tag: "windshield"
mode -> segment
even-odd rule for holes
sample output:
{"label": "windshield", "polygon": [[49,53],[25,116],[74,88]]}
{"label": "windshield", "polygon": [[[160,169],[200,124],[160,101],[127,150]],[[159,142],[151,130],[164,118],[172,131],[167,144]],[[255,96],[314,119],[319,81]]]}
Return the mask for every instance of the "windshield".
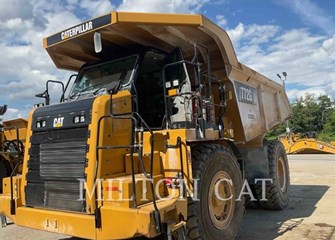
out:
{"label": "windshield", "polygon": [[123,85],[126,85],[132,80],[134,73],[138,57],[138,55],[134,55],[122,58],[90,67],[84,68],[81,71],[73,86],[72,90],[70,94],[70,98],[77,97],[81,95],[90,93],[97,94],[101,90],[105,89],[106,85],[114,81],[121,80]]}

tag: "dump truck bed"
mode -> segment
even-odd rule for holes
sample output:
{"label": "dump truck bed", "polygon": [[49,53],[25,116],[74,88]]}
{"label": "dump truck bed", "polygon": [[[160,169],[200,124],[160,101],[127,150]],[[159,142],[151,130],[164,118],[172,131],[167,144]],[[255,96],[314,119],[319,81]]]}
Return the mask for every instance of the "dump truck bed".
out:
{"label": "dump truck bed", "polygon": [[[288,99],[282,85],[277,83],[239,62],[237,58],[231,41],[226,31],[222,29],[202,15],[162,14],[112,12],[112,13],[90,20],[55,34],[44,39],[44,46],[58,68],[78,71],[86,63],[102,60],[119,53],[140,47],[153,47],[170,53],[177,47],[181,48],[186,58],[192,58],[194,53],[194,43],[200,43],[208,47],[212,71],[215,77],[232,82],[231,86],[228,90],[228,106],[226,116],[224,121],[227,132],[231,132],[231,136],[237,142],[250,142],[256,139],[260,142],[267,131],[285,120],[292,114]],[[93,38],[95,31],[101,34],[104,51],[96,53],[94,49]]]}

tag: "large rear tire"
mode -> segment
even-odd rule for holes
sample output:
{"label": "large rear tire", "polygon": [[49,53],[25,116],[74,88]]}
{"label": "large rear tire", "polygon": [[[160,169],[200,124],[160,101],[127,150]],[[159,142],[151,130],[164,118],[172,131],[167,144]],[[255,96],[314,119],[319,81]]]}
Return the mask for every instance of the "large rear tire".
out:
{"label": "large rear tire", "polygon": [[[267,201],[259,201],[260,207],[265,209],[276,210],[282,210],[287,208],[289,201],[290,175],[289,171],[289,167],[286,153],[283,144],[279,141],[270,141],[265,144],[268,148],[268,160],[270,177],[274,183],[266,185],[266,195]],[[262,190],[261,186],[257,185],[256,188],[256,194],[258,199],[261,199],[262,194]]]}
{"label": "large rear tire", "polygon": [[[192,148],[192,156],[193,178],[198,180],[198,189],[196,189],[194,200],[190,198],[189,200],[186,239],[193,239],[218,240],[227,239],[236,239],[239,231],[244,211],[244,200],[237,201],[243,182],[240,168],[235,157],[229,149],[220,145],[210,144],[203,144]],[[230,199],[225,202],[219,199]],[[219,197],[215,194],[215,190],[219,193]]]}

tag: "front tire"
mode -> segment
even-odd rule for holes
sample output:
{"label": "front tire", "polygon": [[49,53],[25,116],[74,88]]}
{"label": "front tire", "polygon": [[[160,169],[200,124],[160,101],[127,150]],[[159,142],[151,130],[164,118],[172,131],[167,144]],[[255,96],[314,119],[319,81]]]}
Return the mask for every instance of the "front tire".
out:
{"label": "front tire", "polygon": [[[210,144],[203,144],[192,149],[192,156],[193,178],[198,179],[198,188],[195,194],[196,200],[189,199],[187,227],[187,239],[202,239],[209,240],[236,239],[239,231],[244,211],[244,200],[236,201],[243,184],[240,168],[236,159],[229,149],[220,145]],[[225,202],[221,199],[227,199]]]}

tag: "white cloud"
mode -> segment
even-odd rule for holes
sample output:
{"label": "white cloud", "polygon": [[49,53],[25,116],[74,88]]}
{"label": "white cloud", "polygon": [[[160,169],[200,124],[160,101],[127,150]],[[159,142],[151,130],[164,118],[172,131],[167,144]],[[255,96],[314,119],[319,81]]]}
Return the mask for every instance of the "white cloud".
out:
{"label": "white cloud", "polygon": [[290,100],[293,101],[302,97],[306,96],[306,94],[314,94],[315,96],[316,97],[327,94],[327,93],[324,89],[316,87],[312,87],[314,88],[309,88],[301,90],[295,89],[289,90],[288,89],[287,94]]}
{"label": "white cloud", "polygon": [[32,17],[33,15],[33,8],[32,4],[28,1],[24,0],[13,0],[9,1],[1,0],[0,7],[0,19],[1,21],[9,19],[19,18],[24,19],[28,19]]}
{"label": "white cloud", "polygon": [[259,44],[268,42],[268,41],[276,35],[279,30],[279,26],[273,25],[260,25],[254,24],[246,26],[242,23],[239,23],[236,27],[232,29],[228,29],[227,31],[230,36],[230,37],[235,44],[240,44],[242,40],[243,42],[247,41],[249,45],[250,44]]}
{"label": "white cloud", "polygon": [[209,2],[209,0],[172,0],[168,1],[164,0],[146,0],[145,2],[141,2],[137,0],[123,0],[121,4],[117,9],[118,11],[141,12],[149,12],[172,13],[195,13],[199,12],[206,2]]}
{"label": "white cloud", "polygon": [[1,116],[0,119],[7,120],[18,118],[21,118],[22,116],[22,115],[19,110],[20,109],[12,108],[8,108],[7,111],[4,116]]}
{"label": "white cloud", "polygon": [[286,82],[289,90],[288,94],[291,100],[295,98],[303,95],[307,92],[319,94],[328,94],[334,98],[335,94],[335,90],[333,90],[335,86],[335,70],[334,65],[335,61],[335,36],[330,38],[322,35],[314,35],[305,29],[298,29],[284,30],[275,25],[245,25],[241,23],[234,28],[227,31],[231,37],[237,52],[237,55],[240,61],[278,82],[280,81],[275,74],[285,71],[289,74]]}
{"label": "white cloud", "polygon": [[313,2],[310,0],[282,0],[281,3],[282,4],[291,8],[294,12],[300,16],[303,21],[311,24],[324,30],[327,34],[332,35],[335,31],[335,24],[333,21],[332,16],[327,15],[327,13],[316,4],[318,3]]}
{"label": "white cloud", "polygon": [[91,17],[92,17],[105,14],[114,10],[115,8],[115,6],[111,4],[111,2],[107,0],[82,0],[81,2],[80,0],[79,6],[83,9],[87,11],[90,16]]}
{"label": "white cloud", "polygon": [[244,26],[244,24],[243,23],[239,23],[236,27],[232,29],[228,29],[228,31],[227,31],[232,41],[236,44],[238,44],[239,41],[245,31]]}
{"label": "white cloud", "polygon": [[216,17],[217,23],[220,27],[224,28],[227,24],[227,20],[224,15],[217,15]]}
{"label": "white cloud", "polygon": [[[0,93],[0,104],[7,104],[11,107],[16,106],[22,116],[26,117],[33,104],[41,101],[34,97],[35,94],[44,91],[46,80],[51,79],[64,80],[70,73],[57,70],[52,61],[43,47],[42,42],[43,37],[47,36],[55,32],[78,23],[82,21],[74,13],[67,11],[59,2],[31,1],[20,1],[14,0],[8,2],[8,14],[4,8],[4,4],[0,4],[0,13],[1,18],[0,25],[0,47],[1,51],[0,66],[1,75],[0,82],[1,95]],[[7,119],[18,116],[14,110],[11,110],[2,118]],[[55,87],[51,87],[56,89],[56,94],[60,90]]]}

